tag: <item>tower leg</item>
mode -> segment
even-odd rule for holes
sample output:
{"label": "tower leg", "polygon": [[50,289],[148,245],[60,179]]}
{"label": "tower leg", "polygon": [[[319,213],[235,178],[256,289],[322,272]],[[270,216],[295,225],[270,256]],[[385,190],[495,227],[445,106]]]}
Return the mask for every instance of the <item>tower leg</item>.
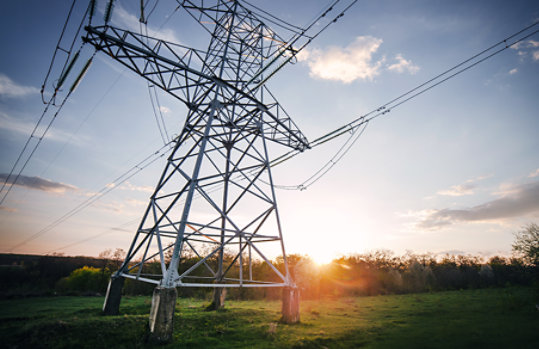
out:
{"label": "tower leg", "polygon": [[158,286],[154,289],[151,306],[149,322],[150,332],[150,338],[158,342],[168,342],[172,339],[173,331],[174,314],[177,297],[177,292],[176,288],[167,288]]}
{"label": "tower leg", "polygon": [[282,295],[282,315],[281,322],[292,324],[293,323],[297,323],[300,321],[299,302],[299,289],[296,287],[284,287]]}
{"label": "tower leg", "polygon": [[109,282],[103,307],[103,315],[119,315],[119,308],[121,300],[122,294],[122,290],[124,282],[124,277],[112,275]]}
{"label": "tower leg", "polygon": [[210,310],[216,310],[223,309],[225,305],[226,293],[226,288],[222,287],[215,287],[214,290],[212,303],[205,309]]}

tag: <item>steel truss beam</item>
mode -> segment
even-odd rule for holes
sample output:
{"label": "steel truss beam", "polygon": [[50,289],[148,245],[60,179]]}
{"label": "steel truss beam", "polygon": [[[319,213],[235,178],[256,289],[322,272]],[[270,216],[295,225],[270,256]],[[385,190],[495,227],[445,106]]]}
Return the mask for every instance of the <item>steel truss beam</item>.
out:
{"label": "steel truss beam", "polygon": [[[167,287],[280,287],[293,285],[288,268],[270,165],[270,158],[267,141],[302,151],[309,145],[307,140],[266,87],[260,84],[268,67],[282,58],[289,46],[252,13],[235,1],[181,1],[180,5],[212,34],[208,50],[203,51],[145,36],[109,26],[87,27],[85,41],[183,102],[189,109],[184,127],[175,144],[138,228],[125,260],[117,275]],[[269,272],[265,280],[254,280],[252,266],[255,258],[263,262]],[[281,269],[273,265],[267,254],[283,254],[284,264]],[[179,263],[189,258],[193,264]]]}

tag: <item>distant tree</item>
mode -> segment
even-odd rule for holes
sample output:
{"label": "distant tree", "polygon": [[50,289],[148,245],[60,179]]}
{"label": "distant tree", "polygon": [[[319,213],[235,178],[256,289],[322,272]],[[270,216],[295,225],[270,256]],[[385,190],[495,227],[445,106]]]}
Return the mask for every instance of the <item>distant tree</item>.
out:
{"label": "distant tree", "polygon": [[532,265],[539,266],[539,225],[532,223],[523,228],[522,230],[515,233],[515,240],[512,246],[513,252],[521,258],[527,263]]}

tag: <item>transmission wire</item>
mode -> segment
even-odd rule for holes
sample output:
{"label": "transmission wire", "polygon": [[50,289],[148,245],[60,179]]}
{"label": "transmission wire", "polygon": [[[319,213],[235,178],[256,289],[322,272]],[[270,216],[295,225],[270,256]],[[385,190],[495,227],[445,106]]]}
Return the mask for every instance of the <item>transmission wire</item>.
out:
{"label": "transmission wire", "polygon": [[22,246],[46,233],[65,221],[81,211],[95,202],[105,195],[109,193],[132,177],[152,164],[167,154],[160,152],[176,141],[170,141],[169,143],[163,146],[128,170],[111,182],[106,185],[97,192],[51,223],[31,236],[10,248],[10,252]]}
{"label": "transmission wire", "polygon": [[[297,186],[277,186],[275,187],[288,188],[294,187],[300,189],[305,189],[304,183],[308,186],[312,185],[328,172],[335,164],[343,158],[363,133],[370,120],[386,114],[395,108],[439,85],[496,55],[526,39],[536,34],[539,30],[537,30],[525,36],[510,44],[507,41],[538,24],[539,20],[531,25],[525,28],[496,44],[488,48],[422,84],[395,98],[376,109],[358,118],[347,124],[316,139],[310,145],[310,149],[325,143],[338,137],[349,131],[353,133],[351,136],[333,157],[330,161],[301,184]],[[463,68],[432,85],[427,87],[394,105],[388,108],[386,107],[423,87],[500,45],[505,42],[505,46],[489,55]],[[273,161],[270,165],[272,167],[290,159],[300,153],[296,151],[291,151],[282,155]],[[53,228],[51,224],[22,243],[14,246],[11,250],[21,246]],[[312,37],[313,39],[332,23],[343,15],[344,11]],[[59,222],[55,225],[60,224],[62,219],[72,212],[73,210],[53,223]],[[356,130],[363,125],[363,129],[355,135]],[[345,9],[345,11],[357,1],[356,0]],[[116,186],[105,192],[100,196],[103,196]],[[378,113],[368,118],[366,116],[370,115],[377,112]],[[156,159],[140,169],[144,168],[155,161]],[[121,184],[133,175],[118,183]],[[361,121],[358,125],[354,123]],[[302,50],[306,45],[301,47]],[[346,127],[348,130],[343,131]]]}
{"label": "transmission wire", "polygon": [[119,230],[124,227],[132,224],[140,220],[137,218],[135,219],[115,227],[109,228],[109,229],[99,233],[86,238],[84,238],[63,246],[49,251],[45,253],[46,255],[54,253],[80,244],[86,242],[90,241],[107,234],[112,233],[110,232]]}
{"label": "transmission wire", "polygon": [[[69,11],[57,44],[46,75],[41,89],[41,95],[43,102],[43,103],[47,104],[44,99],[43,95],[46,83],[51,72],[53,67],[57,52],[61,49],[60,47],[61,41],[65,32],[74,7],[77,0],[73,0],[72,4]],[[64,67],[65,69],[65,64]]]}
{"label": "transmission wire", "polygon": [[[70,91],[63,100],[61,104],[58,108],[43,132],[38,138],[37,142],[34,146],[21,168],[18,172],[14,179],[10,182],[8,188],[0,200],[0,205],[4,202],[6,198],[20,177],[20,176],[33,156],[54,122],[58,114],[64,105],[71,93]],[[21,153],[12,169],[11,173],[7,176],[2,189],[3,189],[8,182],[13,173],[13,171],[18,162],[21,157],[23,152]],[[22,151],[26,150],[28,144],[31,138],[34,138],[33,134],[31,134]],[[47,110],[49,105],[47,105],[46,110]],[[40,122],[42,119],[40,117]]]}
{"label": "transmission wire", "polygon": [[[60,47],[61,42],[65,33],[72,14],[73,9],[77,0],[73,0],[65,22],[63,27],[54,53],[41,89],[41,97],[46,106],[44,110],[26,142],[22,150],[19,154],[13,166],[0,189],[0,193],[4,190],[26,150],[30,142],[46,114],[51,104],[56,106],[55,101],[58,88],[56,88],[52,96],[46,103],[43,95],[46,83],[51,73],[58,50],[62,50],[68,54],[60,75],[64,74],[66,68],[68,64],[74,45],[89,11],[90,5],[87,7],[79,25],[73,40],[70,45],[69,50],[65,50]],[[70,89],[48,124],[45,130],[40,137],[13,181],[10,183],[8,188],[0,200],[0,205],[3,203],[25,168],[46,135],[48,131],[54,122],[58,114],[73,91],[73,89]],[[84,42],[79,49],[79,52],[84,44]]]}
{"label": "transmission wire", "polygon": [[[326,164],[307,180],[298,185],[273,185],[279,189],[294,190],[304,190],[318,180],[330,170],[336,163],[342,159],[363,132],[368,122],[372,120],[388,113],[399,106],[417,97],[435,87],[474,67],[479,64],[526,39],[536,34],[539,30],[530,33],[509,44],[507,41],[539,24],[539,20],[494,45],[486,49],[429,80],[421,84],[396,98],[393,99],[379,107],[347,124],[316,139],[309,144],[309,149],[319,146],[334,139],[346,133],[351,132],[352,134],[342,147],[337,152]],[[427,87],[425,86],[471,61],[499,46],[504,43],[505,46],[461,69],[439,81]],[[271,163],[271,167],[278,165],[292,158],[301,153],[300,151],[292,150],[278,157]],[[346,147],[346,145],[354,136],[355,131],[362,126],[364,126],[360,133],[346,149],[343,154],[334,161],[335,157]],[[323,170],[326,166],[329,166],[328,170],[323,172],[313,183],[308,183],[309,179],[315,176]],[[393,105],[393,103],[407,96],[409,97]],[[414,94],[411,94],[423,87],[425,88]],[[367,116],[375,114],[369,117]]]}

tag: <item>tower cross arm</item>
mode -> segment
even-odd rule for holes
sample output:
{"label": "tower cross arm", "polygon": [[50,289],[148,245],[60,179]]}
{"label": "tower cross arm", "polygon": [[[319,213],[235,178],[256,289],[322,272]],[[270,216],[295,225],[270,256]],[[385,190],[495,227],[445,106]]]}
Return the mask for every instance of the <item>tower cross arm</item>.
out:
{"label": "tower cross arm", "polygon": [[222,101],[226,104],[233,102],[238,99],[246,100],[251,104],[256,105],[261,112],[268,116],[268,121],[264,121],[264,125],[271,127],[270,139],[279,143],[299,150],[303,150],[309,147],[309,142],[289,117],[279,112],[275,112],[255,97],[251,92],[247,92],[234,84],[211,73],[212,71],[205,63],[204,58],[205,52],[181,45],[174,44],[161,40],[144,36],[125,30],[109,26],[97,27],[88,26],[84,28],[87,33],[83,40],[146,79],[183,102],[190,109],[195,108],[196,91],[216,85],[220,87],[228,89],[233,96],[233,101]]}

